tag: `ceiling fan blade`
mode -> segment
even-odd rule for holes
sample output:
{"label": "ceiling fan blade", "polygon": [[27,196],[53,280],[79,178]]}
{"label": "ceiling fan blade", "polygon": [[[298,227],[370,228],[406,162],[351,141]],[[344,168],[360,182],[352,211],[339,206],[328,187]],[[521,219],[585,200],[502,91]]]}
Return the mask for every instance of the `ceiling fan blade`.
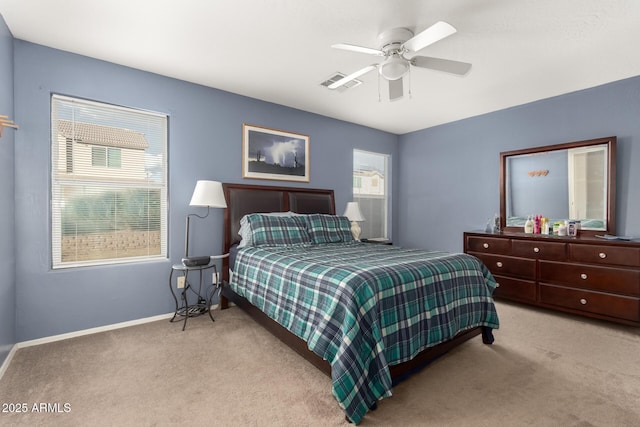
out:
{"label": "ceiling fan blade", "polygon": [[445,72],[460,75],[466,75],[470,70],[473,64],[445,59],[422,56],[417,56],[410,60],[411,64],[417,67],[431,69]]}
{"label": "ceiling fan blade", "polygon": [[404,43],[403,47],[412,52],[416,52],[428,46],[453,34],[457,31],[454,27],[447,23],[442,21],[440,21],[423,31]]}
{"label": "ceiling fan blade", "polygon": [[328,86],[329,89],[335,89],[371,71],[377,67],[377,63],[366,67],[348,75],[341,79],[335,82]]}
{"label": "ceiling fan blade", "polygon": [[339,43],[341,44],[335,44],[331,46],[333,48],[351,51],[361,53],[375,55],[380,56],[384,56],[384,52],[380,50],[371,48],[358,46],[356,45],[345,44]]}
{"label": "ceiling fan blade", "polygon": [[394,101],[402,98],[404,93],[403,90],[403,79],[401,78],[399,79],[393,80],[389,80],[389,97],[390,101]]}

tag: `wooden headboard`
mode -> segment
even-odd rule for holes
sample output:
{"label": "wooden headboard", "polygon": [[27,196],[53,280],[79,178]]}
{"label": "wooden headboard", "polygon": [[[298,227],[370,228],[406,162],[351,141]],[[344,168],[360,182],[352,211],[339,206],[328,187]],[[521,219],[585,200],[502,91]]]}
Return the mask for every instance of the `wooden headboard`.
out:
{"label": "wooden headboard", "polygon": [[334,190],[315,189],[292,187],[283,187],[222,183],[227,205],[224,216],[224,249],[226,253],[234,243],[239,242],[240,238],[238,234],[241,218],[245,215],[251,213],[286,212],[290,211],[303,214],[316,213],[335,214]]}
{"label": "wooden headboard", "polygon": [[[335,203],[333,190],[291,187],[266,186],[247,184],[222,183],[227,205],[224,215],[224,240],[223,245],[224,253],[228,253],[232,245],[239,242],[240,238],[238,234],[241,218],[245,215],[251,213],[286,212],[291,211],[302,214],[315,213],[335,214]],[[223,261],[223,278],[228,281],[228,258]]]}

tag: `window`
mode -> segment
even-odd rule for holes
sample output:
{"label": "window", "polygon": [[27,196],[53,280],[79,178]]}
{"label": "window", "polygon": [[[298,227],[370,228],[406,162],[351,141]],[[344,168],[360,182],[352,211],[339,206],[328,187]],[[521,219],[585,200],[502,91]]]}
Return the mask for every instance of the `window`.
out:
{"label": "window", "polygon": [[121,150],[118,148],[104,147],[94,146],[91,148],[92,164],[93,167],[121,168]]}
{"label": "window", "polygon": [[133,261],[167,257],[167,119],[166,115],[55,95],[52,97],[51,174],[52,266],[59,268]]}
{"label": "window", "polygon": [[354,190],[354,194],[356,189],[360,189],[362,186],[362,179],[360,176],[356,176],[355,173],[353,179],[354,185],[353,183]]}
{"label": "window", "polygon": [[607,212],[607,161],[607,145],[597,145],[589,147],[583,147],[568,149],[568,190],[569,212],[570,218],[606,218]]}
{"label": "window", "polygon": [[72,173],[73,171],[73,143],[70,139],[66,139],[65,147],[66,149],[66,172],[68,173]]}
{"label": "window", "polygon": [[358,150],[354,150],[353,175],[353,200],[359,203],[360,209],[365,219],[360,225],[362,231],[361,238],[388,238],[388,204],[389,200],[388,189],[388,163],[389,155]]}

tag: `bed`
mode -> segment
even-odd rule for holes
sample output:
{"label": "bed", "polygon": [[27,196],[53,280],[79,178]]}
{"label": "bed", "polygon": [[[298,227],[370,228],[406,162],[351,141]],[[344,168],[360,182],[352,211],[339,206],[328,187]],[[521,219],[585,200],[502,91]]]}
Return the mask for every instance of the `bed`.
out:
{"label": "bed", "polygon": [[333,191],[308,188],[223,184],[226,200],[224,249],[232,254],[223,264],[224,285],[220,302],[223,309],[232,301],[292,348],[332,378],[333,394],[349,421],[358,424],[369,410],[375,410],[378,400],[391,396],[393,385],[454,347],[481,333],[485,344],[493,343],[492,329],[499,327],[492,296],[496,283],[491,274],[477,258],[464,254],[448,254],[357,242],[350,236],[348,219],[336,215]]}

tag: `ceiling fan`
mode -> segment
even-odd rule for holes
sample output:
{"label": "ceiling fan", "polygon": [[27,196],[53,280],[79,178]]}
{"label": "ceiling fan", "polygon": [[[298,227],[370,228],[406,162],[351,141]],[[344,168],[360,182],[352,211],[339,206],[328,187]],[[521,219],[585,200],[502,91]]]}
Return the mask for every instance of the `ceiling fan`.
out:
{"label": "ceiling fan", "polygon": [[404,93],[402,78],[409,72],[411,66],[436,70],[459,75],[467,75],[472,65],[468,63],[445,59],[413,55],[417,52],[432,44],[453,34],[457,31],[453,26],[443,21],[440,21],[414,36],[413,32],[406,28],[395,28],[387,30],[379,34],[378,39],[380,43],[380,48],[376,49],[348,44],[335,44],[330,47],[384,57],[382,62],[370,65],[350,74],[328,86],[329,89],[336,89],[353,80],[377,68],[380,76],[389,82],[389,100],[401,99]]}

